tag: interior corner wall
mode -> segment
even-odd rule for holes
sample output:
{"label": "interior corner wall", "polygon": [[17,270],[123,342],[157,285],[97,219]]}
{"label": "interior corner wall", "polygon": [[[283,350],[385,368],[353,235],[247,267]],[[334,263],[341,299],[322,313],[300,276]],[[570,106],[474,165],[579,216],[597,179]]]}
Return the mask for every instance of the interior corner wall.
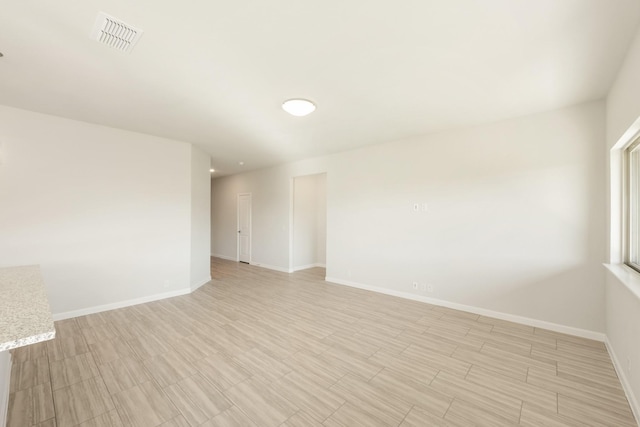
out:
{"label": "interior corner wall", "polygon": [[317,266],[326,267],[326,237],[327,233],[326,208],[327,203],[326,182],[326,173],[316,175],[316,210],[317,214],[316,221],[316,260],[315,262]]}
{"label": "interior corner wall", "polygon": [[316,207],[317,201],[317,188],[315,176],[303,176],[294,178],[293,237],[293,270],[307,268],[315,264],[316,260],[317,242],[317,211]]}
{"label": "interior corner wall", "polygon": [[191,218],[191,155],[190,144],[92,124],[0,106],[0,266],[40,264],[54,315],[154,296],[190,291]]}
{"label": "interior corner wall", "polygon": [[211,208],[211,189],[210,156],[198,147],[190,146],[191,152],[191,251],[190,283],[192,291],[211,280],[210,270]]}
{"label": "interior corner wall", "polygon": [[293,181],[294,190],[293,203],[293,269],[297,270],[324,265],[326,261],[325,253],[326,239],[326,188],[325,181],[326,173],[295,177]]}
{"label": "interior corner wall", "polygon": [[[606,292],[606,333],[613,358],[618,362],[617,367],[620,376],[635,414],[640,422],[640,342],[637,325],[640,320],[640,299],[616,276],[607,271]],[[621,69],[607,97],[607,153],[610,159],[611,149],[633,124],[640,120],[640,81],[638,77],[640,73],[640,29],[631,46]],[[614,195],[610,195],[611,201],[610,207],[618,214],[617,206],[613,206]],[[616,238],[620,236],[608,236]]]}

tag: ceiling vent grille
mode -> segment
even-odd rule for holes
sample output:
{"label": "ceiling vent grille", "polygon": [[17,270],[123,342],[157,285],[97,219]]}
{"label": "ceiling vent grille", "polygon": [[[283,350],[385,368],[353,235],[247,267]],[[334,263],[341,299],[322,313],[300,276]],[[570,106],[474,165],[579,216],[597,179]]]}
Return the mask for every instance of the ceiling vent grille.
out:
{"label": "ceiling vent grille", "polygon": [[127,24],[102,12],[99,12],[92,31],[91,37],[99,42],[119,50],[126,52],[130,52],[141,37],[143,31]]}

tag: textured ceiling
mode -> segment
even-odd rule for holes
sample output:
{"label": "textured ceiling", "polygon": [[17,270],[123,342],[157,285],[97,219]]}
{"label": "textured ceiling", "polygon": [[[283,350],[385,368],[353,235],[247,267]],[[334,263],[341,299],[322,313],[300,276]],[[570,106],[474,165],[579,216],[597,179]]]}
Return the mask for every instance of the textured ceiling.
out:
{"label": "textured ceiling", "polygon": [[[224,174],[452,128],[471,125],[553,109],[603,97],[612,83],[638,25],[640,2],[636,0],[471,0],[335,1],[282,0],[192,1],[145,0],[81,1],[3,0],[0,21],[0,87],[0,104],[191,142],[210,152],[216,169]],[[133,52],[128,54],[94,42],[89,36],[98,11],[107,13],[145,31]],[[284,114],[279,105],[292,96],[312,99],[319,107],[312,115],[301,118]]]}

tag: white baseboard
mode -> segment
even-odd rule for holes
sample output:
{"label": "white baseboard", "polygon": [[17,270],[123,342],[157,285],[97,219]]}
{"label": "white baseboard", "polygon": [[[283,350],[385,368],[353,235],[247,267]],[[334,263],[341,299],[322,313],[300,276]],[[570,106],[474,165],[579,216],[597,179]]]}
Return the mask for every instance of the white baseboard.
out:
{"label": "white baseboard", "polygon": [[[296,269],[290,269],[282,267],[251,261],[249,265],[260,267],[276,271],[287,273],[291,273],[298,270]],[[230,257],[218,254],[211,254],[212,257],[238,262],[239,261],[235,258]],[[303,268],[298,269],[309,268],[319,266],[314,264],[309,266],[303,266]]]}
{"label": "white baseboard", "polygon": [[191,293],[191,288],[188,288],[175,291],[152,295],[129,300],[121,301],[114,303],[90,307],[78,310],[53,314],[53,320],[56,321],[92,314],[100,312],[122,308],[145,303],[164,299],[184,295]]}
{"label": "white baseboard", "polygon": [[260,263],[251,262],[250,265],[264,268],[276,271],[287,273],[291,273],[294,271],[289,269],[281,267],[266,264]]}
{"label": "white baseboard", "polygon": [[326,268],[326,266],[325,264],[315,263],[314,264],[310,264],[294,267],[293,270],[294,272],[308,269],[313,268],[319,267]]}
{"label": "white baseboard", "polygon": [[640,426],[640,403],[634,393],[627,375],[623,364],[621,364],[619,359],[613,348],[613,347],[608,338],[606,336],[605,344],[612,360],[615,369],[629,403],[638,425]]}
{"label": "white baseboard", "polygon": [[423,296],[354,282],[331,277],[325,277],[325,281],[333,283],[357,288],[375,292],[412,300],[459,310],[481,315],[531,326],[566,334],[603,342],[605,341],[605,334],[601,333],[530,318],[486,309]]}
{"label": "white baseboard", "polygon": [[211,276],[209,276],[206,278],[196,282],[196,285],[192,285],[191,288],[191,292],[193,292],[195,291],[202,286],[211,281]]}
{"label": "white baseboard", "polygon": [[11,352],[8,351],[0,353],[0,379],[3,379],[0,382],[0,426],[5,426],[7,422],[8,408],[10,389],[10,382],[12,362]]}
{"label": "white baseboard", "polygon": [[232,257],[224,255],[218,254],[211,254],[211,257],[214,257],[226,260],[238,262],[237,261],[236,257]]}

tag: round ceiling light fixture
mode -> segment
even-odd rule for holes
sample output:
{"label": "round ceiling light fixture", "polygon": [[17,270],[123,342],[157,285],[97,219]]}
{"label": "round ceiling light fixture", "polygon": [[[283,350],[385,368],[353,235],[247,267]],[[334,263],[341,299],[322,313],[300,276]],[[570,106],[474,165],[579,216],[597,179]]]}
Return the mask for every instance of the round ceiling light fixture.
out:
{"label": "round ceiling light fixture", "polygon": [[282,104],[282,108],[287,112],[292,115],[297,116],[305,116],[315,111],[316,107],[314,103],[308,100],[304,99],[289,99]]}

